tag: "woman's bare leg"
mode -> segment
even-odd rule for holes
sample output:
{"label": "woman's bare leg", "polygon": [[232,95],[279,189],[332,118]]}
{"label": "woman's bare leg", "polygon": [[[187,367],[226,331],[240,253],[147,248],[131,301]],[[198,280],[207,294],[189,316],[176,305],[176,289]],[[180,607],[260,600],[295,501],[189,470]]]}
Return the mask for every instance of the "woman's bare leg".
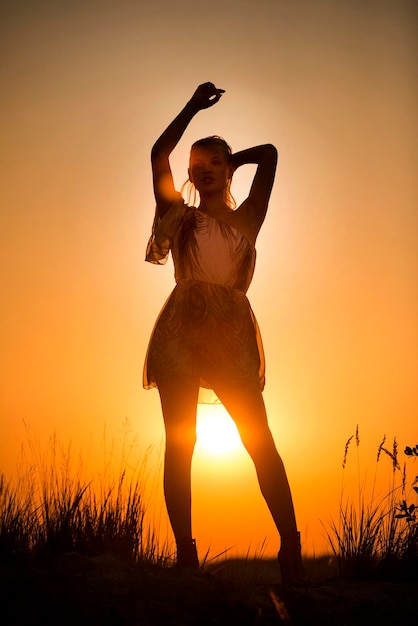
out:
{"label": "woman's bare leg", "polygon": [[191,512],[191,469],[192,457],[196,440],[196,415],[198,392],[198,386],[185,384],[174,381],[163,382],[159,381],[158,385],[164,419],[166,436],[166,443],[164,465],[164,490],[167,509],[177,546],[178,562],[187,565],[196,565],[197,558],[192,535]]}
{"label": "woman's bare leg", "polygon": [[290,585],[303,575],[299,535],[297,527],[292,495],[283,462],[277,450],[269,427],[262,393],[257,385],[248,385],[238,388],[225,385],[215,391],[235,422],[244,445],[254,462],[261,491],[265,499],[281,538],[281,548],[282,578],[286,578]]}
{"label": "woman's bare leg", "polygon": [[296,522],[294,508],[290,489],[283,462],[277,450],[269,427],[263,398],[259,388],[255,385],[242,387],[238,391],[229,388],[217,389],[218,396],[221,400],[235,422],[244,445],[254,462],[261,490],[280,534],[296,531]]}

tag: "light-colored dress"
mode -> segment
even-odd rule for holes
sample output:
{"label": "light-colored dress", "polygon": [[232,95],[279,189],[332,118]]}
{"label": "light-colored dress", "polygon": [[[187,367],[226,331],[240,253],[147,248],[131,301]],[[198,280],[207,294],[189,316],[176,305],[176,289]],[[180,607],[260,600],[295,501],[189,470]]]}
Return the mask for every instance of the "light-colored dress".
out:
{"label": "light-colored dress", "polygon": [[[199,402],[217,402],[216,390],[225,385],[241,386],[255,382],[263,390],[265,379],[265,363],[260,331],[246,295],[254,272],[256,254],[254,245],[237,229],[222,221],[208,215],[198,208],[187,206],[180,194],[161,220],[156,215],[146,253],[146,261],[156,264],[165,264],[171,249],[174,263],[176,285],[158,317],[149,343],[144,369],[143,384],[146,389],[158,386],[160,380],[177,380],[178,384],[191,383],[200,386]],[[215,393],[204,393],[211,389]]]}

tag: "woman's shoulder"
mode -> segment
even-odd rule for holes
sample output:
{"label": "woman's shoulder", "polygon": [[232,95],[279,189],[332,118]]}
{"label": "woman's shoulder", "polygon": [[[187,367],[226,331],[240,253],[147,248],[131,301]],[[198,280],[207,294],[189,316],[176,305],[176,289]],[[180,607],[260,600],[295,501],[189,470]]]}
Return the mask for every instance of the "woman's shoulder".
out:
{"label": "woman's shoulder", "polygon": [[146,260],[152,263],[161,264],[165,264],[174,239],[181,228],[181,224],[184,223],[185,216],[189,214],[191,209],[184,201],[180,193],[169,205],[162,215],[160,214],[158,204],[157,205],[153,223],[151,236],[148,242],[146,252]]}

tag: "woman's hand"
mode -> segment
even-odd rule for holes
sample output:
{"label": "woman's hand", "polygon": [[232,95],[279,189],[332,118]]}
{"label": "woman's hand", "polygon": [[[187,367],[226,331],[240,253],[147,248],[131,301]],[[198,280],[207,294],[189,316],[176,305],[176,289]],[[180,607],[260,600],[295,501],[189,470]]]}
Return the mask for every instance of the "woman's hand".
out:
{"label": "woman's hand", "polygon": [[197,88],[190,101],[196,109],[196,110],[200,110],[208,108],[212,106],[218,102],[225,91],[225,90],[216,88],[214,84],[210,82],[202,84]]}

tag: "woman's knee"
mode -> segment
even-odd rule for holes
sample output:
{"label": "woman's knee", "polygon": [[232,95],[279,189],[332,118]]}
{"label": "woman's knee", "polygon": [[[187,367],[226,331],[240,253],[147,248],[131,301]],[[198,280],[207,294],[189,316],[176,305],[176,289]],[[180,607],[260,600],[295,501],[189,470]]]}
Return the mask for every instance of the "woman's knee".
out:
{"label": "woman's knee", "polygon": [[185,453],[188,451],[192,452],[195,446],[197,438],[195,424],[185,424],[167,425],[166,423],[166,450],[171,450],[174,452]]}
{"label": "woman's knee", "polygon": [[268,426],[264,424],[261,428],[254,424],[252,427],[245,427],[242,432],[238,429],[244,446],[251,456],[258,459],[268,458],[278,454],[272,434]]}

